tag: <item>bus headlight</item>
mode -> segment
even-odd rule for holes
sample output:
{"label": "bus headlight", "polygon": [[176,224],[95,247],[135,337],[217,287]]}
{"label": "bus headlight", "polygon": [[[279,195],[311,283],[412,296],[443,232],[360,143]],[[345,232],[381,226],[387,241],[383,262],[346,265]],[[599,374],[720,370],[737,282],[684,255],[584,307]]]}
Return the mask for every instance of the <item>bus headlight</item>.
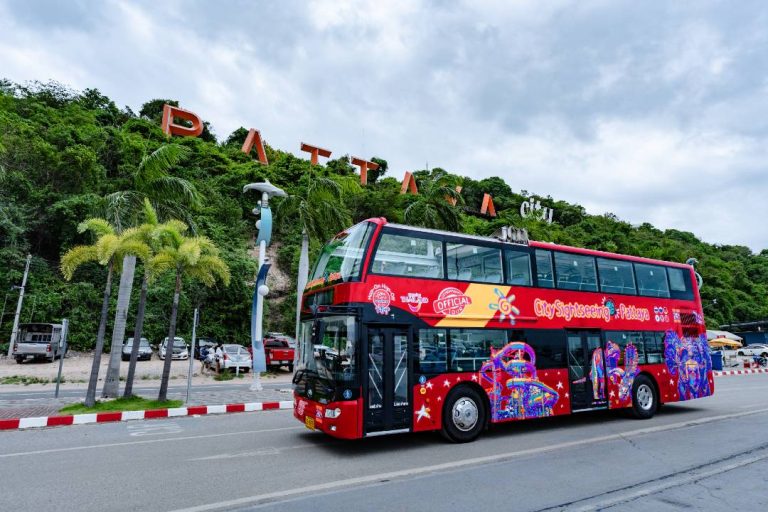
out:
{"label": "bus headlight", "polygon": [[341,408],[331,409],[330,408],[325,410],[325,417],[328,418],[336,418],[340,417],[341,413]]}

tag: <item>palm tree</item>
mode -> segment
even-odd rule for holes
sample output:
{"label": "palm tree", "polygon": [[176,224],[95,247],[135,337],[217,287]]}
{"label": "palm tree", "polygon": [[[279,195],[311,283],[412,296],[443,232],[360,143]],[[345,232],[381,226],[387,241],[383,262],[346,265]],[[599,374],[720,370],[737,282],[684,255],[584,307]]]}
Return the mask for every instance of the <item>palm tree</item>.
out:
{"label": "palm tree", "polygon": [[219,256],[219,249],[208,239],[201,236],[186,237],[183,233],[187,230],[187,226],[179,221],[170,221],[157,227],[153,235],[159,244],[159,250],[150,260],[150,265],[153,273],[160,273],[169,270],[175,270],[176,275],[175,286],[166,353],[163,370],[158,400],[164,402],[167,398],[167,391],[170,374],[173,347],[176,331],[176,324],[179,301],[182,284],[182,277],[187,277],[202,282],[205,286],[212,287],[218,279],[228,286],[230,279],[230,272],[228,266]]}
{"label": "palm tree", "polygon": [[92,407],[95,403],[95,398],[99,369],[104,342],[104,338],[110,298],[113,272],[119,265],[124,254],[132,253],[136,248],[135,242],[118,235],[114,226],[110,225],[107,220],[100,218],[90,218],[80,224],[77,229],[81,233],[89,230],[98,237],[94,245],[86,246],[76,246],[63,255],[61,261],[61,270],[66,280],[71,280],[76,269],[84,263],[95,261],[108,267],[107,278],[103,296],[102,308],[90,378],[85,403],[86,407]]}
{"label": "palm tree", "polygon": [[136,317],[128,372],[123,397],[128,398],[132,396],[132,387],[135,375],[135,371],[142,334],[148,286],[149,279],[156,277],[152,272],[150,260],[153,255],[157,245],[155,240],[152,236],[159,223],[157,215],[149,200],[145,198],[144,205],[145,223],[134,229],[127,235],[143,246],[143,254],[139,255],[144,265],[144,271]]}
{"label": "palm tree", "polygon": [[[307,283],[309,270],[309,241],[312,239],[323,242],[349,225],[351,221],[349,214],[342,202],[342,186],[333,180],[323,177],[313,177],[310,182],[304,195],[292,195],[282,200],[277,207],[277,218],[282,225],[297,224],[302,230],[302,240],[299,263],[297,283],[296,336],[298,340],[302,292]],[[356,186],[359,190],[359,185],[355,181],[343,185]]]}
{"label": "palm tree", "polygon": [[460,227],[460,210],[455,206],[449,203],[447,199],[463,202],[462,198],[456,190],[457,178],[440,169],[434,169],[430,175],[419,182],[419,194],[413,196],[404,213],[404,221],[408,224],[437,229],[445,229],[451,231],[458,231]]}
{"label": "palm tree", "polygon": [[[107,215],[112,218],[119,231],[136,224],[140,213],[144,211],[144,202],[148,199],[155,209],[168,218],[182,218],[189,221],[189,211],[187,207],[197,207],[199,203],[199,196],[193,185],[186,180],[169,174],[170,170],[190,152],[187,147],[167,143],[143,158],[134,176],[133,189],[113,193],[107,196]],[[119,395],[119,386],[120,354],[125,332],[125,328],[135,270],[135,256],[125,255],[115,316],[115,323],[111,344],[112,350],[102,393],[102,397],[113,397]]]}

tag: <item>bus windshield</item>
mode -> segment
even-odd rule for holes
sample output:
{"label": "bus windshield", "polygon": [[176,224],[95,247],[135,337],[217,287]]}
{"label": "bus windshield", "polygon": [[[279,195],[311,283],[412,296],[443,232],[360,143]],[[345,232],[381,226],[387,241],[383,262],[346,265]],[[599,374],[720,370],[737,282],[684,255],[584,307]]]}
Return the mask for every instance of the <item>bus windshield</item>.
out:
{"label": "bus windshield", "polygon": [[338,281],[346,281],[360,276],[364,255],[364,251],[374,229],[374,225],[369,222],[365,222],[356,225],[346,230],[338,235],[323,247],[307,288],[318,286]]}
{"label": "bus windshield", "polygon": [[304,373],[328,381],[348,383],[354,382],[357,372],[357,357],[356,352],[357,326],[355,317],[327,317],[312,321],[302,322],[299,344],[299,359],[295,375],[299,378]]}

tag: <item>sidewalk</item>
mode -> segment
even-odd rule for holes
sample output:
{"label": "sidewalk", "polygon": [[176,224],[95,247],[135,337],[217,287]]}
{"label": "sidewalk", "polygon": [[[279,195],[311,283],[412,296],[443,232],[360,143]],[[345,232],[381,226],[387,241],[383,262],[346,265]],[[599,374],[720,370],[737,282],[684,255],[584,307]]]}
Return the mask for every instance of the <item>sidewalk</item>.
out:
{"label": "sidewalk", "polygon": [[[192,384],[190,399],[184,406],[230,404],[236,403],[273,402],[293,400],[290,375],[273,379],[262,379],[262,383],[277,387],[266,388],[261,391],[250,391],[248,387],[252,381],[251,376],[231,381]],[[77,389],[83,392],[77,397],[53,398],[55,385],[39,386],[0,386],[0,419],[50,416],[56,415],[61,408],[70,404],[82,402],[86,390],[86,386],[61,386],[61,391]],[[135,389],[133,394],[150,399],[156,399],[159,389],[159,381],[141,382],[134,383],[134,387],[150,389]],[[185,401],[186,397],[185,381],[174,380],[170,385],[173,389],[169,390],[168,398]],[[13,394],[35,393],[43,390],[47,396],[25,397],[12,397]],[[99,399],[102,385],[101,381],[97,390],[97,399]],[[197,391],[196,387],[204,386],[204,389]],[[122,392],[124,383],[120,383]]]}

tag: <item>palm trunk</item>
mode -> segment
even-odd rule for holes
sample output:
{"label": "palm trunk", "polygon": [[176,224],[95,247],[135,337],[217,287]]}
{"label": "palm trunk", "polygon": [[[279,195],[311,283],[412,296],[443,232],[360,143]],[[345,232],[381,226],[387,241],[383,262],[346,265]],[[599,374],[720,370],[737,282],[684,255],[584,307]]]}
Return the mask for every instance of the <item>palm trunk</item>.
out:
{"label": "palm trunk", "polygon": [[[297,343],[297,347],[302,346],[299,342],[300,328],[300,321],[303,291],[307,284],[309,267],[308,248],[309,242],[306,230],[302,230],[302,242],[298,269],[297,284],[296,321],[295,319],[295,336]],[[294,368],[299,358],[299,349],[294,352]]]}
{"label": "palm trunk", "polygon": [[170,324],[166,349],[165,358],[158,401],[166,401],[167,397],[168,383],[170,375],[172,356],[175,336],[177,315],[180,295],[181,283],[181,271],[177,267],[175,289],[172,308]]}
{"label": "palm trunk", "polygon": [[135,272],[136,257],[132,255],[126,255],[123,259],[123,263],[119,288],[118,298],[112,337],[109,364],[102,392],[102,398],[119,397],[119,378],[121,357],[131,293]]}
{"label": "palm trunk", "polygon": [[143,328],[143,324],[148,284],[148,277],[145,271],[142,283],[133,337],[134,341],[132,347],[129,366],[124,394],[125,399],[132,397],[132,387],[134,379],[136,366]]}
{"label": "palm trunk", "polygon": [[110,258],[108,269],[107,281],[104,292],[103,299],[100,322],[98,331],[91,372],[85,402],[85,407],[93,407],[95,404],[95,397],[102,352],[103,350],[104,339],[111,292],[111,284],[114,265],[114,260]]}

